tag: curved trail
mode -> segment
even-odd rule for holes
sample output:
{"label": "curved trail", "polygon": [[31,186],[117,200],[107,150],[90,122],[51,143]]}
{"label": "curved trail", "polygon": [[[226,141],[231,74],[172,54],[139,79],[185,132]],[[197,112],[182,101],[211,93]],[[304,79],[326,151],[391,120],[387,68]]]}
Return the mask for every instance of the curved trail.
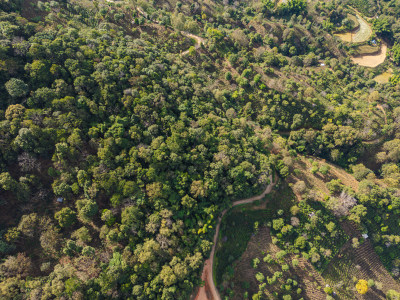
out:
{"label": "curved trail", "polygon": [[221,221],[227,211],[236,206],[244,204],[248,204],[261,199],[265,197],[265,195],[271,193],[272,189],[276,182],[272,182],[272,175],[269,176],[270,183],[262,194],[245,199],[240,200],[233,202],[232,207],[224,210],[218,219],[218,223],[216,229],[213,240],[213,244],[209,259],[205,261],[205,264],[203,269],[202,278],[205,282],[205,285],[199,288],[199,290],[194,300],[221,300],[219,293],[214,283],[213,276],[213,263],[220,227]]}
{"label": "curved trail", "polygon": [[[203,43],[207,40],[201,37],[185,31],[180,31],[182,35],[195,40],[196,41],[195,48],[196,50],[200,48]],[[148,14],[140,7],[136,7],[136,8],[139,14],[146,18],[148,18]],[[181,53],[181,56],[186,55],[189,53],[189,49]],[[160,22],[156,20],[153,20],[151,21],[157,24],[160,24]],[[112,0],[106,0],[109,1],[114,1]]]}
{"label": "curved trail", "polygon": [[[195,48],[196,50],[200,48],[202,43],[203,45],[205,41],[205,39],[199,36],[189,33],[190,32],[181,31],[181,34],[189,38],[191,38],[195,40],[196,41]],[[187,50],[183,52],[182,51],[181,55],[187,55],[189,52],[189,50]]]}

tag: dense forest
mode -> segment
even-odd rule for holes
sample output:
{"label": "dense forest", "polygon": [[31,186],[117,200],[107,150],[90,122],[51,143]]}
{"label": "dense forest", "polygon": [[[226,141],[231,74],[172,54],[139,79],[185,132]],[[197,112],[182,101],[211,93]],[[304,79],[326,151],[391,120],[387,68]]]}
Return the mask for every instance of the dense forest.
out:
{"label": "dense forest", "polygon": [[[400,4],[396,1],[365,0],[319,1],[291,0],[276,2],[269,0],[238,1],[226,0],[154,1],[128,0],[0,0],[0,299],[189,299],[202,284],[201,275],[204,261],[210,256],[218,215],[234,201],[260,194],[274,176],[278,188],[290,188],[299,199],[287,210],[277,197],[267,216],[251,220],[269,228],[273,243],[284,251],[277,258],[267,257],[265,263],[282,262],[288,253],[299,255],[321,274],[346,242],[359,243],[340,226],[347,221],[354,230],[367,236],[385,268],[397,283],[400,272],[400,140]],[[328,192],[320,196],[310,184],[300,180],[290,181],[303,171],[297,164],[305,156],[323,160],[352,174],[359,184],[355,189],[336,178],[326,178]],[[363,45],[342,42],[334,33],[354,29],[354,8],[371,23],[372,34]],[[375,69],[354,64],[351,56],[370,49],[372,44],[389,47],[386,60]],[[266,284],[254,293],[253,299],[308,299],[291,278],[292,293],[266,293]],[[331,167],[314,160],[308,171],[324,179]],[[390,68],[392,73],[389,81],[381,84],[373,78]],[[233,290],[226,286],[220,292],[227,300],[235,297]],[[387,299],[398,299],[397,290],[383,290]],[[364,281],[359,281],[357,289],[362,294]],[[327,297],[334,297],[334,290],[326,289]],[[259,272],[258,279],[262,283],[266,277]]]}

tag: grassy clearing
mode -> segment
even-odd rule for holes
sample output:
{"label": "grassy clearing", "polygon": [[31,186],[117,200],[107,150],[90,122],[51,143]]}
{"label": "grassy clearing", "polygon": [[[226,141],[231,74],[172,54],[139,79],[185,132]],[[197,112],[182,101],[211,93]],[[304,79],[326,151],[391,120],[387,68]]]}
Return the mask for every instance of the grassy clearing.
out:
{"label": "grassy clearing", "polygon": [[[325,184],[333,179],[338,179],[345,185],[350,187],[357,192],[358,188],[358,182],[352,175],[348,173],[343,169],[328,162],[324,160],[313,157],[298,156],[294,162],[293,167],[296,171],[290,175],[287,181],[292,184],[293,184],[299,181],[304,181],[308,188],[314,189],[319,200],[323,200],[324,196],[329,194],[329,190]],[[313,166],[313,162],[317,162],[319,168],[320,167],[325,165],[329,167],[329,170],[326,175],[319,172],[313,174],[311,170]],[[297,198],[300,200],[302,195],[296,194]]]}
{"label": "grassy clearing", "polygon": [[393,70],[392,69],[388,69],[388,70],[377,76],[373,78],[376,82],[383,84],[388,83],[393,74]]}
{"label": "grassy clearing", "polygon": [[368,22],[363,19],[362,17],[357,14],[356,16],[350,15],[348,15],[348,18],[352,20],[355,25],[354,27],[355,29],[349,32],[340,33],[334,34],[344,42],[353,43],[364,43],[369,40],[373,32],[371,27]]}
{"label": "grassy clearing", "polygon": [[272,220],[273,215],[279,208],[287,212],[295,203],[295,197],[292,191],[285,182],[276,186],[276,188],[262,200],[249,204],[238,206],[228,212],[221,222],[221,226],[218,243],[215,256],[215,278],[218,285],[222,282],[222,278],[225,273],[232,273],[233,269],[233,262],[239,258],[243,254],[252,235],[255,230],[254,227],[255,222],[258,222],[260,226],[268,221]]}
{"label": "grassy clearing", "polygon": [[355,48],[355,55],[371,55],[376,54],[380,51],[380,47],[378,46],[362,45]]}
{"label": "grassy clearing", "polygon": [[350,42],[348,43],[352,42],[352,33],[350,32],[345,32],[347,33],[343,33],[333,34],[340,39],[345,42]]}

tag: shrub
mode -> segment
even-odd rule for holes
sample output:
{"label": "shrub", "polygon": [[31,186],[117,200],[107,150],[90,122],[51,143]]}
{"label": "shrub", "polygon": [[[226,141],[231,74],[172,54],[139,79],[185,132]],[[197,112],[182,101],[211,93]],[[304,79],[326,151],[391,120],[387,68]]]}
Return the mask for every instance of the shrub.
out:
{"label": "shrub", "polygon": [[256,259],[253,259],[252,264],[253,268],[257,268],[259,263],[260,263],[260,260],[258,258],[254,258]]}
{"label": "shrub", "polygon": [[265,280],[265,276],[261,273],[259,272],[255,275],[256,279],[260,282],[263,282]]}
{"label": "shrub", "polygon": [[375,281],[373,279],[369,279],[368,282],[368,287],[374,287],[375,285]]}
{"label": "shrub", "polygon": [[294,192],[299,194],[303,194],[306,190],[307,189],[306,185],[304,181],[299,181],[295,183],[293,187]]}
{"label": "shrub", "polygon": [[14,78],[13,78],[6,82],[5,86],[7,91],[10,95],[11,97],[16,98],[25,96],[29,91],[29,89],[28,85],[23,82],[22,80]]}
{"label": "shrub", "polygon": [[358,281],[356,285],[357,292],[362,295],[366,294],[368,290],[368,282],[365,280],[362,279]]}
{"label": "shrub", "polygon": [[327,165],[323,165],[319,168],[319,172],[323,174],[323,175],[327,175],[330,169],[331,168]]}
{"label": "shrub", "polygon": [[293,267],[297,267],[299,264],[299,260],[297,259],[293,259],[292,261],[292,265]]}
{"label": "shrub", "polygon": [[333,292],[332,288],[328,286],[324,288],[324,292],[329,295],[331,295]]}
{"label": "shrub", "polygon": [[59,223],[60,227],[69,227],[75,223],[76,221],[77,220],[75,211],[74,211],[68,207],[64,207],[66,208],[63,208],[55,214],[55,218]]}

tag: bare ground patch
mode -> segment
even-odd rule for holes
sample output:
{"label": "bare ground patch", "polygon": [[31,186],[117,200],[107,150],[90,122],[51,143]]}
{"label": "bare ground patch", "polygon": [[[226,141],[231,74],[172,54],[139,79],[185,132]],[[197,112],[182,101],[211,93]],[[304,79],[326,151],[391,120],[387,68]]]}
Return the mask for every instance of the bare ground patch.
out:
{"label": "bare ground patch", "polygon": [[375,67],[379,65],[385,61],[387,52],[387,45],[384,43],[382,43],[381,47],[378,53],[369,55],[363,55],[351,58],[353,62],[362,66],[371,67]]}

